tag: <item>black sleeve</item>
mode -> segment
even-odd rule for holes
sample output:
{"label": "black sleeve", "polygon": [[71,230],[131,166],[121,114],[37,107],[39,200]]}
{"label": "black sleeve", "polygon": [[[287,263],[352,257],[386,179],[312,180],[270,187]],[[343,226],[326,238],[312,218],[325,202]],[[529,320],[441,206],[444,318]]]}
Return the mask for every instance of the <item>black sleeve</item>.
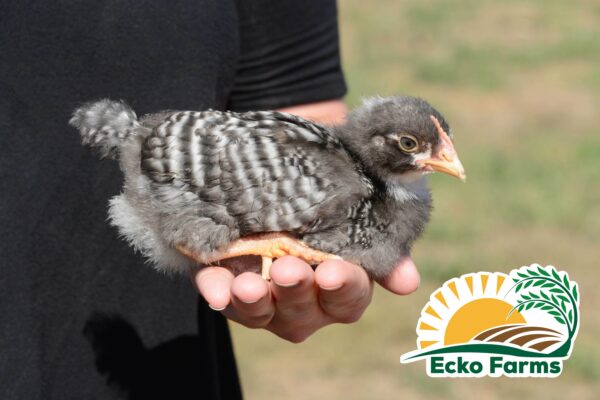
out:
{"label": "black sleeve", "polygon": [[344,97],[346,88],[340,62],[337,17],[337,9],[335,0],[237,0],[240,25],[240,53],[234,85],[230,97],[229,108],[238,111],[257,109],[270,109]]}

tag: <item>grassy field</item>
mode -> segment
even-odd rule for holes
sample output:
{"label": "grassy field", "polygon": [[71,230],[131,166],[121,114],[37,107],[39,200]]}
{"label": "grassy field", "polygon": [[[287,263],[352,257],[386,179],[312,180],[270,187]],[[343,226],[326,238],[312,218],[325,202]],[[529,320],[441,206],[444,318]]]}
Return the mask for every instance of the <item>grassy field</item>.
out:
{"label": "grassy field", "polygon": [[[377,289],[372,306],[357,324],[328,326],[301,345],[288,344],[263,331],[252,331],[232,324],[236,351],[245,392],[248,399],[282,398],[291,399],[324,398],[332,399],[453,398],[457,399],[556,398],[593,399],[600,390],[600,180],[600,6],[597,1],[502,1],[382,0],[378,1],[340,0],[340,19],[344,64],[350,91],[347,102],[355,106],[364,95],[406,93],[425,97],[446,115],[456,136],[456,146],[470,179],[465,184],[446,176],[433,176],[431,181],[436,207],[427,231],[414,250],[414,257],[422,273],[422,286],[415,294],[402,298]],[[563,375],[555,380],[476,379],[472,380],[432,379],[426,377],[424,363],[399,365],[399,355],[415,348],[415,327],[420,311],[432,291],[447,279],[465,273],[482,270],[505,271],[534,262],[552,264],[567,270],[580,285],[582,324],[571,360],[566,361]]]}

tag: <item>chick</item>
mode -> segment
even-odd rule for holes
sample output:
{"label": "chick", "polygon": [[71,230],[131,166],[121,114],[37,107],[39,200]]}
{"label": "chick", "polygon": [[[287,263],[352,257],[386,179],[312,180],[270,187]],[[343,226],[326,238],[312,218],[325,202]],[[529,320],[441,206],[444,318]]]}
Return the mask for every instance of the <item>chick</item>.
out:
{"label": "chick", "polygon": [[252,255],[263,257],[263,277],[268,278],[268,269],[273,259],[288,254],[297,256],[314,265],[331,258],[340,258],[361,265],[374,280],[386,277],[402,257],[408,255],[415,240],[421,235],[430,216],[431,198],[423,175],[437,170],[465,180],[465,172],[452,143],[449,126],[440,113],[423,100],[413,97],[370,98],[348,115],[345,125],[326,127],[286,113],[263,111],[241,113],[213,111],[167,111],[138,118],[132,109],[122,102],[102,100],[84,105],[75,111],[70,124],[79,129],[83,143],[98,149],[101,155],[118,158],[125,177],[123,193],[110,200],[109,219],[132,245],[162,270],[184,271],[199,264],[209,264],[237,256]]}

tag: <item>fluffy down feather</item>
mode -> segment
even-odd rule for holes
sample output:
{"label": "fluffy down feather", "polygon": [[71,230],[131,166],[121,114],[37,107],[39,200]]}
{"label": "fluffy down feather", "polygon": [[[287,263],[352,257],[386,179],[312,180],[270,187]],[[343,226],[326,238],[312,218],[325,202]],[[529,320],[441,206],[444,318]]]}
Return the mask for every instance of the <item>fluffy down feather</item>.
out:
{"label": "fluffy down feather", "polygon": [[[125,178],[123,193],[111,200],[109,214],[111,222],[132,245],[163,271],[185,271],[195,264],[174,249],[176,245],[182,245],[207,258],[219,248],[240,237],[261,232],[285,231],[301,239],[314,248],[339,255],[364,267],[372,278],[384,278],[410,249],[414,241],[422,232],[430,214],[431,199],[422,179],[405,185],[398,175],[416,168],[408,156],[388,147],[387,131],[395,133],[408,129],[425,131],[412,133],[427,142],[430,149],[436,146],[437,135],[429,115],[436,115],[447,130],[447,125],[439,113],[421,100],[408,97],[374,100],[348,117],[346,127],[331,129],[288,114],[268,111],[240,113],[212,111],[193,111],[163,112],[146,116],[138,121],[134,112],[125,103],[106,100],[87,104],[76,111],[70,122],[80,130],[83,142],[100,150],[101,155],[118,156]],[[383,114],[387,121],[377,120]]]}
{"label": "fluffy down feather", "polygon": [[69,122],[71,125],[80,130],[82,143],[97,149],[102,157],[107,157],[116,158],[118,152],[121,145],[134,134],[136,128],[140,126],[135,113],[128,105],[121,101],[113,101],[108,99],[104,99],[99,101],[85,104],[76,110]]}

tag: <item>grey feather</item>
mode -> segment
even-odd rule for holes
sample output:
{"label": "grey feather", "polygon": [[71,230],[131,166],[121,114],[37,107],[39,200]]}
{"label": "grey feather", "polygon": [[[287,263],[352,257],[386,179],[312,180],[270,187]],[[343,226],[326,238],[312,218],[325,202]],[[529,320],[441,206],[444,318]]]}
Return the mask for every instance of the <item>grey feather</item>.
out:
{"label": "grey feather", "polygon": [[69,123],[80,131],[82,143],[97,149],[102,157],[108,157],[115,158],[118,154],[120,146],[129,139],[139,125],[135,112],[127,105],[121,101],[115,101],[104,99],[99,101],[88,103],[77,109],[70,120]]}
{"label": "grey feather", "polygon": [[[380,145],[378,130],[394,129],[394,124],[403,124],[411,129],[425,129],[424,137],[435,143],[434,127],[426,126],[425,115],[430,112],[448,129],[440,114],[420,99],[401,97],[368,102],[349,116],[347,125],[337,128],[328,128],[285,113],[263,111],[242,113],[211,111],[183,111],[163,112],[147,116],[138,121],[133,111],[123,103],[104,100],[86,105],[75,112],[71,124],[80,129],[84,143],[99,147],[102,154],[120,154],[120,164],[125,176],[124,192],[110,202],[110,220],[133,246],[162,271],[184,271],[195,265],[173,248],[180,244],[209,259],[219,248],[240,237],[259,232],[285,231],[303,240],[312,247],[339,255],[364,267],[372,278],[382,278],[390,272],[402,256],[408,254],[413,243],[423,231],[431,210],[431,199],[423,178],[412,185],[396,180],[397,171],[410,170],[408,161]],[[393,110],[404,109],[408,121],[399,121]]]}

